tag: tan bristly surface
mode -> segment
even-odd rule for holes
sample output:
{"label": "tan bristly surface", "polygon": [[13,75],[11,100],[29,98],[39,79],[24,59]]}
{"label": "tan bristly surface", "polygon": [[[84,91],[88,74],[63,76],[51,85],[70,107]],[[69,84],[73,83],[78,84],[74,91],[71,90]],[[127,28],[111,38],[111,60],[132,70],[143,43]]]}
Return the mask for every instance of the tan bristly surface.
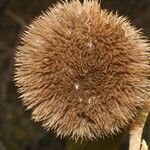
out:
{"label": "tan bristly surface", "polygon": [[58,136],[64,137],[68,136],[76,140],[92,140],[116,134],[123,128],[128,127],[130,122],[134,120],[137,114],[143,106],[144,102],[149,101],[150,97],[150,82],[147,78],[149,75],[150,69],[148,57],[149,44],[147,39],[143,36],[142,32],[138,30],[131,24],[127,18],[120,16],[116,13],[109,12],[100,8],[98,2],[94,1],[85,1],[82,5],[78,0],[69,2],[59,3],[35,19],[28,27],[22,37],[22,43],[18,48],[16,56],[16,63],[15,80],[21,95],[21,99],[28,109],[32,109],[32,118],[37,122],[42,122],[43,127],[49,130],[54,130]]}

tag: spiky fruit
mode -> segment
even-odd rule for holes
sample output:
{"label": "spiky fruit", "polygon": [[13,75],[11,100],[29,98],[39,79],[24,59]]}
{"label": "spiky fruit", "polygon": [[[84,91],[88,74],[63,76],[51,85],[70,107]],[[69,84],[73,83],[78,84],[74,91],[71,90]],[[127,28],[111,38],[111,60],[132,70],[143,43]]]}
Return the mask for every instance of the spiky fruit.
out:
{"label": "spiky fruit", "polygon": [[149,48],[147,41],[137,29],[131,25],[127,19],[101,9],[97,1],[86,1],[82,4],[78,1],[73,0],[69,3],[58,3],[54,8],[50,8],[48,11],[37,18],[31,23],[22,38],[22,45],[18,47],[16,58],[16,73],[15,77],[16,83],[19,88],[23,101],[27,108],[33,110],[32,117],[35,121],[42,121],[43,125],[47,130],[54,129],[58,135],[65,136],[69,136],[75,139],[93,139],[113,134],[128,126],[130,121],[134,120],[135,116],[143,105],[150,97],[148,92],[150,83],[147,77],[149,73],[148,58],[148,52]]}

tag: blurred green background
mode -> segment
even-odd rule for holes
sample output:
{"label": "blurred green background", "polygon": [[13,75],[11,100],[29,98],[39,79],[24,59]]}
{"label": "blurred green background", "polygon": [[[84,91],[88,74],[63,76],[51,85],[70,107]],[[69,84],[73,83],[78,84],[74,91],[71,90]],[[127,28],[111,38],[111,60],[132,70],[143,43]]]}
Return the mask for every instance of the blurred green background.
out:
{"label": "blurred green background", "polygon": [[[27,25],[31,22],[34,17],[40,15],[41,11],[45,11],[49,6],[51,6],[57,2],[56,0],[0,0],[0,150],[66,150],[66,139],[55,138],[55,133],[51,132],[47,133],[44,129],[41,128],[41,124],[35,123],[30,119],[31,113],[30,111],[25,111],[25,107],[23,107],[21,102],[18,98],[17,90],[14,84],[13,79],[13,71],[14,59],[13,59],[16,47],[19,43],[19,37],[24,29],[25,25]],[[131,19],[133,24],[139,28],[143,28],[143,31],[146,36],[150,37],[150,0],[101,0],[101,4],[102,8],[106,8],[110,10],[114,11],[118,10],[119,14],[127,16]],[[148,144],[150,144],[150,119],[148,119],[144,131],[144,135],[143,135],[146,139]],[[120,150],[128,150],[128,135],[123,138],[123,139],[119,147]],[[70,141],[69,145],[69,149],[74,150],[79,150],[79,144],[73,145]],[[102,143],[103,146],[107,145],[109,141],[115,142],[116,141],[111,139],[103,142]],[[92,142],[90,150],[96,150]],[[83,145],[84,149],[88,150],[87,146]],[[103,147],[102,150],[110,150]],[[119,135],[117,138],[121,139]]]}

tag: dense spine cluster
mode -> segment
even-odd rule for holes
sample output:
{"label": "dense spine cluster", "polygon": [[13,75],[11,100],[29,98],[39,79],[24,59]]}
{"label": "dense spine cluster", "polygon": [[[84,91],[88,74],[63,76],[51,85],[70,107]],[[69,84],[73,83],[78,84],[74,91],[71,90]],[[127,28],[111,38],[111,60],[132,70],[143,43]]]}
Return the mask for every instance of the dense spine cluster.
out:
{"label": "dense spine cluster", "polygon": [[70,2],[59,3],[37,18],[29,25],[22,37],[22,43],[18,48],[16,55],[16,63],[15,80],[21,94],[21,98],[28,109],[33,109],[32,118],[36,121],[42,121],[43,127],[47,129],[54,129],[59,136],[68,136],[74,139],[93,139],[113,134],[128,126],[142,107],[150,98],[149,90],[150,82],[147,78],[149,74],[150,68],[148,64],[148,54],[149,46],[146,39],[139,30],[132,26],[126,18],[101,9],[97,1],[89,1],[85,0],[82,5],[78,0],[74,0]]}

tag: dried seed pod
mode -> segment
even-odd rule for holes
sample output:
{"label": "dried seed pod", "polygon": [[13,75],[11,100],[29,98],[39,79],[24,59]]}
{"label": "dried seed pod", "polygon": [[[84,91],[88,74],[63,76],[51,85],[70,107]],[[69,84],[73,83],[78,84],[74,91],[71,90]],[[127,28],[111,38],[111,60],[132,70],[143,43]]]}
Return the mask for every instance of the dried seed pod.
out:
{"label": "dried seed pod", "polygon": [[148,102],[150,95],[148,92],[150,85],[148,78],[150,68],[148,64],[148,54],[149,46],[145,37],[134,27],[129,23],[128,19],[101,9],[97,1],[89,1],[85,0],[82,5],[79,1],[74,0],[70,2],[59,3],[53,8],[51,8],[46,12],[37,18],[30,24],[22,37],[22,44],[18,48],[16,56],[16,66],[15,79],[24,103],[28,109],[33,109],[32,118],[36,121],[42,121],[44,128],[48,129],[54,129],[59,136],[68,136],[74,139],[93,139],[113,134],[128,126],[130,121],[133,121],[136,115],[142,107],[145,102]]}

